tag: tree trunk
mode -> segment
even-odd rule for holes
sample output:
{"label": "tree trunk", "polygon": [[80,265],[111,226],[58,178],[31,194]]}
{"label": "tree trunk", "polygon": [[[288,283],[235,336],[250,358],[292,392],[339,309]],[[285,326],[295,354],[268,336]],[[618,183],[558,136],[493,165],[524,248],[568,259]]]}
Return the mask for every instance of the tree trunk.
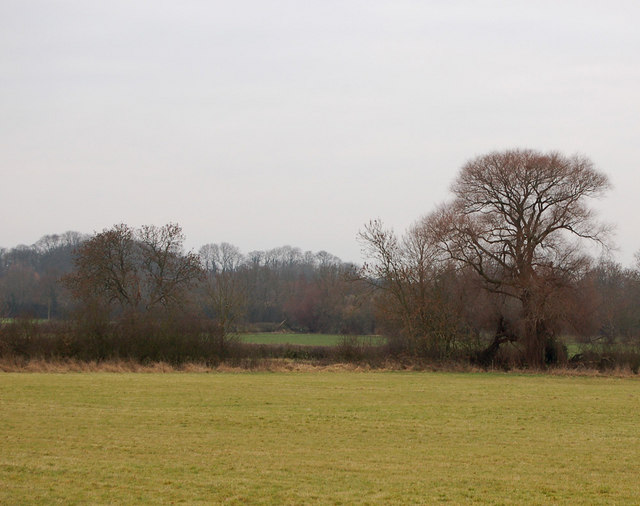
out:
{"label": "tree trunk", "polygon": [[524,328],[524,361],[528,367],[536,369],[542,369],[545,364],[545,357],[546,335],[544,322],[539,316],[533,295],[527,289],[522,297]]}
{"label": "tree trunk", "polygon": [[516,335],[509,329],[504,317],[500,317],[493,342],[488,347],[478,354],[476,359],[478,363],[484,367],[488,367],[492,364],[501,345],[508,342],[512,343],[518,341],[518,336]]}

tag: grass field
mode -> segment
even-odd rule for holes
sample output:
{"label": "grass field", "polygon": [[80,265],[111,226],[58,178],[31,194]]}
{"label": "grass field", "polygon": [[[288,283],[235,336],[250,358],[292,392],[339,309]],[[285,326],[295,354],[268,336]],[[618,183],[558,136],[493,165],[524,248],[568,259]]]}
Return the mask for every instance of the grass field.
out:
{"label": "grass field", "polygon": [[[333,334],[311,334],[289,333],[253,333],[239,334],[239,337],[242,342],[258,344],[285,344],[315,346],[335,346],[340,344],[345,340],[345,336]],[[385,343],[385,339],[380,336],[354,336],[353,339],[357,339],[360,343],[367,345],[381,345]]]}
{"label": "grass field", "polygon": [[85,503],[321,503],[340,504],[363,503],[611,504],[636,504],[640,495],[640,381],[633,379],[492,374],[311,372],[305,373],[121,374],[0,374],[0,504]]}

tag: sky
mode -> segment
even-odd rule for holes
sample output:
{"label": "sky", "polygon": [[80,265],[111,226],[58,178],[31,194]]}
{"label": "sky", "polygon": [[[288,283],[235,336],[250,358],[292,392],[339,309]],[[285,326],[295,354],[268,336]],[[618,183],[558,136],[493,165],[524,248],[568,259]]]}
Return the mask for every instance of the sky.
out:
{"label": "sky", "polygon": [[363,262],[357,234],[369,220],[378,218],[400,233],[448,198],[450,185],[464,162],[491,151],[519,148],[587,155],[611,180],[614,189],[595,204],[603,221],[616,225],[614,258],[628,266],[640,244],[640,1],[549,1],[307,0],[162,1],[0,0],[0,247],[31,244],[44,235],[73,230],[89,233],[123,222],[132,226],[179,222],[187,238],[186,248],[197,250],[202,244],[229,242],[246,252],[288,245],[314,251],[325,250],[347,261]]}

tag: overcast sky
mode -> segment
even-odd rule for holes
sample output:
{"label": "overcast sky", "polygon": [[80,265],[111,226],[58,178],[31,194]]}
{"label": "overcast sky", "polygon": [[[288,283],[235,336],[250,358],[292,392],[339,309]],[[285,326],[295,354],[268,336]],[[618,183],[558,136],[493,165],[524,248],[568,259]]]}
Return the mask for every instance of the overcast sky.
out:
{"label": "overcast sky", "polygon": [[356,234],[369,219],[380,218],[399,232],[449,197],[448,187],[465,161],[490,151],[519,147],[585,154],[610,177],[615,188],[598,204],[603,220],[617,224],[618,260],[628,265],[640,245],[640,4],[635,1],[332,1],[136,1],[54,1],[0,0],[0,246],[34,243],[42,235],[73,230],[90,233],[121,222],[134,226],[179,222],[187,236],[187,247],[195,249],[208,242],[231,242],[246,252],[288,244],[307,250],[326,250],[348,261],[362,261]]}

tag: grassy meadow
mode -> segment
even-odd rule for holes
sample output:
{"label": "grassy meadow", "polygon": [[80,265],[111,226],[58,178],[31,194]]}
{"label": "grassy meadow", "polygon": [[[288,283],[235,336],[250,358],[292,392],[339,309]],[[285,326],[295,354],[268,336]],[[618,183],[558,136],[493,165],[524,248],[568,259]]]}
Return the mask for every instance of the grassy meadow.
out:
{"label": "grassy meadow", "polygon": [[238,338],[243,342],[257,344],[284,344],[308,346],[336,346],[341,344],[346,339],[352,339],[361,344],[374,346],[384,344],[386,341],[384,337],[378,336],[355,336],[347,338],[343,335],[333,334],[288,333],[268,332],[260,333],[246,333],[238,334]]}
{"label": "grassy meadow", "polygon": [[256,373],[82,374],[0,373],[0,504],[85,503],[250,503],[287,504],[318,503],[341,504],[364,503],[607,504],[635,504],[640,496],[640,383],[637,379],[484,373],[350,372]]}

